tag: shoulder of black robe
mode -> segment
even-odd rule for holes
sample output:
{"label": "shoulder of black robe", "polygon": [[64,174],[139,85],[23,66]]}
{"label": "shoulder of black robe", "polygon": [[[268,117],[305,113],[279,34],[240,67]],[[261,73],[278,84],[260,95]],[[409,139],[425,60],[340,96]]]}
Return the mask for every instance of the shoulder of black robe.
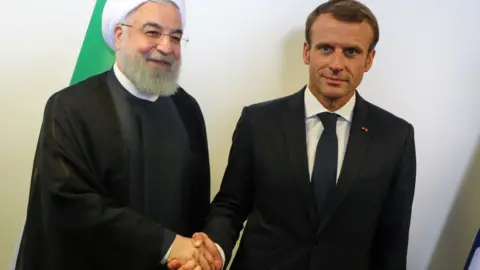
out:
{"label": "shoulder of black robe", "polygon": [[196,167],[197,174],[191,186],[191,201],[197,204],[193,213],[191,213],[192,227],[193,231],[198,232],[202,231],[205,225],[206,219],[209,212],[211,191],[211,186],[208,143],[205,120],[201,109],[196,99],[187,92],[183,88],[179,87],[177,93],[171,97],[176,106],[188,132],[192,153],[196,155],[195,160],[197,162]]}
{"label": "shoulder of black robe", "polygon": [[[176,235],[161,225],[146,217],[131,211],[126,205],[111,197],[106,186],[109,181],[116,181],[115,168],[102,167],[105,163],[113,162],[104,160],[107,156],[122,156],[125,149],[112,99],[109,95],[105,79],[107,73],[102,73],[53,94],[47,101],[35,156],[26,221],[16,267],[19,270],[34,270],[135,269],[156,269]],[[119,161],[117,166],[123,165]]]}

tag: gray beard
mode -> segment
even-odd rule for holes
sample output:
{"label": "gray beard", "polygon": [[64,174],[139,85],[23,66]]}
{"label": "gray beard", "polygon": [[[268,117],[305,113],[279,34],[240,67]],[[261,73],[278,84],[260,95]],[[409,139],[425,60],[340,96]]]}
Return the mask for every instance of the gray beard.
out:
{"label": "gray beard", "polygon": [[163,66],[153,67],[149,67],[146,58],[148,57],[126,47],[126,51],[122,52],[119,58],[119,64],[123,69],[125,75],[135,86],[139,92],[151,96],[151,95],[158,96],[170,96],[176,93],[177,89],[177,85],[181,63],[180,61],[174,61],[169,57],[164,57],[174,63],[170,66],[164,67]]}

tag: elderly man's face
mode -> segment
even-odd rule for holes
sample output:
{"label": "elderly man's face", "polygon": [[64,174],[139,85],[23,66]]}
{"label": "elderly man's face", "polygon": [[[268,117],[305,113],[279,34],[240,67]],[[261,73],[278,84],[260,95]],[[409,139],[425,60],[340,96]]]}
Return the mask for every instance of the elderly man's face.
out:
{"label": "elderly man's face", "polygon": [[128,17],[124,26],[117,27],[115,31],[117,52],[117,61],[120,68],[138,89],[138,90],[147,94],[161,95],[164,96],[173,94],[176,90],[181,54],[182,25],[180,12],[173,4],[167,3],[163,3],[147,2],[141,6]]}

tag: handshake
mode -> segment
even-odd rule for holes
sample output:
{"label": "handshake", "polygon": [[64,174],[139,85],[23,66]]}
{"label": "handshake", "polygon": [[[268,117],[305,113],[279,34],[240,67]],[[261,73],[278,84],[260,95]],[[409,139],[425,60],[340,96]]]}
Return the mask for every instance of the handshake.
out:
{"label": "handshake", "polygon": [[223,265],[223,260],[219,249],[213,241],[204,233],[195,233],[192,238],[188,238],[178,235],[176,237],[172,245],[171,250],[168,256],[168,269],[175,270],[221,270]]}

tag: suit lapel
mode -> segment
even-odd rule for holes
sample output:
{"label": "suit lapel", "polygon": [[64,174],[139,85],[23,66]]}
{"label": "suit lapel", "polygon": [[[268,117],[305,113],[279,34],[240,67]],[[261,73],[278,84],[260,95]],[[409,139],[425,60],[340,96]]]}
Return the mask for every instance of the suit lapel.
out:
{"label": "suit lapel", "polygon": [[330,218],[332,214],[348,193],[349,190],[353,182],[357,179],[358,173],[360,167],[369,143],[371,131],[368,130],[369,124],[367,115],[368,113],[368,103],[356,92],[356,103],[348,140],[345,156],[337,185],[335,189],[335,194],[332,201],[328,202],[326,214],[319,226],[317,233],[321,231]]}
{"label": "suit lapel", "polygon": [[282,114],[282,123],[285,142],[288,153],[293,169],[292,179],[294,188],[298,194],[298,197],[304,202],[306,210],[308,208],[308,217],[312,222],[314,217],[313,196],[310,184],[308,169],[308,163],[306,141],[305,113],[304,98],[305,86],[303,89],[291,96],[287,101],[287,108]]}

